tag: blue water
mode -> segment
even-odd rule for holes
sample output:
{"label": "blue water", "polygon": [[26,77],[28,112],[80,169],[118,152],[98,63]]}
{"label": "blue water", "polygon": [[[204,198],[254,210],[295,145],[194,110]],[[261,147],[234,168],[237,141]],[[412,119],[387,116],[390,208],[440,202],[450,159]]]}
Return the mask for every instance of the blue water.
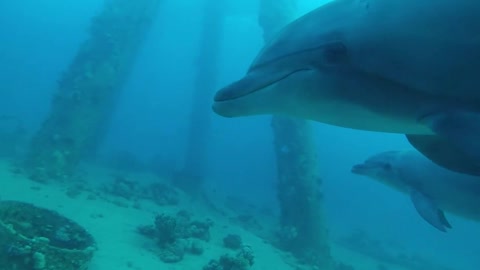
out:
{"label": "blue water", "polygon": [[[314,123],[324,185],[326,215],[333,238],[361,229],[383,241],[396,242],[412,251],[418,251],[459,270],[480,269],[480,224],[447,214],[454,228],[446,234],[437,231],[424,222],[415,211],[408,197],[369,179],[350,174],[350,167],[371,155],[382,151],[411,148],[403,136],[350,130]],[[200,37],[201,13],[200,3],[196,0],[186,1],[169,0],[162,4],[162,10],[143,46],[129,80],[120,98],[107,135],[101,147],[102,153],[123,150],[132,152],[142,160],[158,154],[168,157],[173,167],[183,167],[190,112],[191,98],[196,67],[197,45]],[[69,64],[81,43],[87,36],[87,28],[91,18],[101,7],[101,1],[93,0],[74,1],[46,0],[0,1],[0,115],[12,115],[23,121],[25,127],[32,133],[39,127],[49,110],[49,104],[60,74]],[[211,114],[212,125],[209,140],[209,155],[207,189],[226,195],[238,197],[258,206],[276,208],[275,179],[275,162],[269,116],[228,119]],[[240,78],[263,43],[260,30],[256,23],[256,0],[247,0],[231,5],[225,24],[218,78],[218,87]],[[301,1],[300,15],[321,3],[322,1]],[[213,95],[215,89],[206,95]]]}

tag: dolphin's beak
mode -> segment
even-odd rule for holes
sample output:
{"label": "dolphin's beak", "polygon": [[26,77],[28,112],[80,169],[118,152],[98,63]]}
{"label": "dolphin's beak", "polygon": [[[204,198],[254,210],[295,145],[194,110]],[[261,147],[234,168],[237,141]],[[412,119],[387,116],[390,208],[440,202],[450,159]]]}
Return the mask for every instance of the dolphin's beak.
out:
{"label": "dolphin's beak", "polygon": [[295,69],[287,70],[282,70],[271,72],[264,72],[261,70],[257,70],[251,71],[243,78],[223,88],[216,93],[214,97],[214,102],[219,102],[239,98],[253,93],[260,90],[264,89],[277,83],[289,77],[290,76],[300,72],[310,71],[310,68],[299,68]]}
{"label": "dolphin's beak", "polygon": [[235,117],[235,114],[231,113],[232,110],[230,108],[232,107],[228,105],[231,102],[225,101],[223,102],[214,102],[212,106],[212,108],[213,112],[221,116],[232,118],[230,117]]}
{"label": "dolphin's beak", "polygon": [[223,88],[216,93],[214,97],[214,102],[212,106],[212,110],[217,114],[226,117],[234,117],[240,115],[249,108],[245,105],[249,103],[243,100],[248,100],[249,96],[261,88],[262,87],[251,83],[253,82],[252,77],[247,75],[246,77],[227,86]]}
{"label": "dolphin's beak", "polygon": [[242,79],[231,84],[221,89],[215,94],[214,99],[215,102],[219,102],[226,101],[242,97],[262,88],[266,86],[262,85],[259,85],[255,83],[255,76],[248,75]]}
{"label": "dolphin's beak", "polygon": [[217,114],[224,117],[236,117],[268,113],[268,104],[258,104],[263,99],[257,97],[263,95],[262,91],[254,91],[249,94],[239,95],[240,94],[233,89],[233,92],[229,91],[232,90],[230,86],[224,89],[217,93],[214,99],[214,102],[212,106],[212,110]]}
{"label": "dolphin's beak", "polygon": [[223,88],[216,93],[214,97],[214,102],[219,102],[231,100],[235,99],[240,98],[253,93],[260,90],[264,89],[273,84],[284,79],[290,75],[298,71],[295,70],[291,70],[293,71],[289,71],[270,73],[266,73],[259,71],[251,71],[243,78]]}
{"label": "dolphin's beak", "polygon": [[351,171],[352,173],[362,175],[366,173],[369,169],[371,167],[364,163],[360,164],[357,164],[353,166],[352,165]]}
{"label": "dolphin's beak", "polygon": [[240,80],[233,83],[223,88],[216,93],[214,97],[214,103],[212,106],[213,111],[217,114],[226,117],[233,117],[237,116],[246,115],[249,109],[247,105],[250,104],[245,100],[248,100],[251,95],[258,91],[267,87],[276,81],[266,81],[260,84],[258,78],[255,74],[250,73]]}
{"label": "dolphin's beak", "polygon": [[[245,77],[223,88],[216,93],[214,97],[214,103],[212,107],[213,111],[221,116],[230,117],[272,113],[271,107],[276,105],[272,99],[278,99],[282,91],[278,89],[273,91],[279,83],[282,84],[288,78],[294,75],[300,74],[311,70],[308,68],[298,68],[300,69],[265,71],[261,69],[249,71]],[[273,93],[267,94],[270,90],[277,93]]]}

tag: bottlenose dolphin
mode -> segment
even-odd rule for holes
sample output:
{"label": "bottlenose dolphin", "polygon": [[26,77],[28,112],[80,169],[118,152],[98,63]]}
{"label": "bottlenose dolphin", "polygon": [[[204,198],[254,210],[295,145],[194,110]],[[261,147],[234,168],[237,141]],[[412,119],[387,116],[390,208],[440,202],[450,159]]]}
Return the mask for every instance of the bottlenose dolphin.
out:
{"label": "bottlenose dolphin", "polygon": [[446,229],[452,227],[445,217],[443,210],[473,220],[480,221],[480,177],[453,172],[437,165],[415,151],[389,151],[377,154],[367,159],[364,163],[353,166],[351,171],[356,174],[367,176],[379,181],[400,191],[409,194],[414,205],[420,216],[433,226],[441,231],[446,231]]}
{"label": "bottlenose dolphin", "polygon": [[412,145],[435,163],[455,171],[480,176],[480,1],[464,0],[334,0],[297,19],[288,25],[260,51],[244,78],[225,87],[215,94],[213,109],[217,114],[227,117],[267,114],[287,115],[355,129],[405,134]]}

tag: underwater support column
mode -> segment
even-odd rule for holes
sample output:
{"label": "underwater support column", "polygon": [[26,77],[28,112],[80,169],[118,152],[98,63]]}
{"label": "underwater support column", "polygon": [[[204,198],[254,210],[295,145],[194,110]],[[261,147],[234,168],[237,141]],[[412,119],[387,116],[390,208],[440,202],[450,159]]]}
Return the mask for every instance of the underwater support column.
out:
{"label": "underwater support column", "polygon": [[[280,221],[282,228],[280,234],[280,244],[298,258],[306,263],[311,264],[321,269],[333,269],[333,260],[330,251],[328,235],[324,217],[321,184],[314,134],[309,122],[304,120],[274,116],[271,123],[274,137],[274,147],[276,156],[278,184],[278,197],[281,209]],[[263,30],[265,40],[268,40],[286,24],[294,18],[296,7],[296,0],[261,0],[260,7],[259,23]]]}
{"label": "underwater support column", "polygon": [[203,0],[205,5],[203,16],[202,31],[199,44],[198,56],[196,60],[196,65],[197,69],[196,73],[190,118],[185,164],[183,174],[188,177],[176,179],[175,184],[184,190],[192,194],[200,192],[205,176],[207,164],[208,146],[208,142],[211,123],[211,103],[212,89],[217,89],[217,79],[219,59],[219,55],[222,40],[224,16],[224,1],[212,0]]}
{"label": "underwater support column", "polygon": [[25,171],[31,179],[38,181],[47,181],[51,179],[63,179],[71,176],[81,159],[89,153],[94,152],[105,130],[116,100],[129,74],[143,40],[158,13],[159,5],[163,0],[108,0],[100,13],[94,17],[90,26],[88,38],[81,46],[73,61],[58,81],[58,88],[54,94],[50,113],[39,130],[32,139],[24,165]]}

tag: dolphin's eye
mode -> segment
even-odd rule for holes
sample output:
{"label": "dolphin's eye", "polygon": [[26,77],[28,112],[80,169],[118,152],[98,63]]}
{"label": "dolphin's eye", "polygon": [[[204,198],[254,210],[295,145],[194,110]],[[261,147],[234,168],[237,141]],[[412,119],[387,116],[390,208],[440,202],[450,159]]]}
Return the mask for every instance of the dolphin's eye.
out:
{"label": "dolphin's eye", "polygon": [[348,51],[344,43],[337,41],[326,44],[324,50],[324,58],[327,63],[331,65],[334,65],[339,64],[345,62],[347,57]]}

